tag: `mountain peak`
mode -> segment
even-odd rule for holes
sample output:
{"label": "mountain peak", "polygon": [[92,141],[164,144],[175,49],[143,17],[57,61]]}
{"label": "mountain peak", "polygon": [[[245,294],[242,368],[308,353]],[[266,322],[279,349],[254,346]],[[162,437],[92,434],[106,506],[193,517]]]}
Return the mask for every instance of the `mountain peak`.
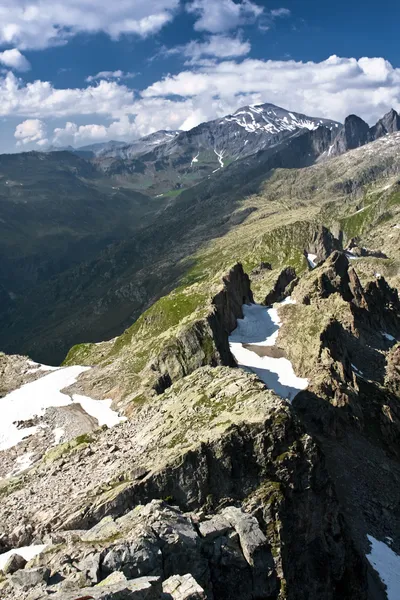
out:
{"label": "mountain peak", "polygon": [[340,128],[340,124],[331,120],[320,118],[310,117],[298,112],[292,112],[270,103],[263,103],[261,104],[253,104],[242,107],[234,113],[223,118],[219,122],[221,124],[233,122],[242,127],[249,133],[265,133],[277,135],[283,132],[295,132],[302,129],[314,130],[321,126],[325,126],[332,130]]}

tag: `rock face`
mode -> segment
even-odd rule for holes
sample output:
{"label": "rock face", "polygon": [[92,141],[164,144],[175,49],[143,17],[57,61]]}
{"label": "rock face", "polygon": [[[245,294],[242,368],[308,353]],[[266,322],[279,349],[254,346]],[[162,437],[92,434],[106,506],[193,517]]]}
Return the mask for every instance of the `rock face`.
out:
{"label": "rock face", "polygon": [[336,156],[376,140],[388,134],[400,131],[400,117],[394,109],[392,109],[372,127],[369,127],[368,124],[356,115],[351,115],[346,118],[343,128],[340,131],[334,141],[333,146],[330,151],[329,156]]}
{"label": "rock face", "polygon": [[236,264],[222,280],[222,289],[212,300],[209,313],[206,318],[196,322],[181,332],[173,343],[173,349],[170,345],[159,355],[150,368],[159,374],[155,387],[156,393],[162,393],[175,381],[204,365],[227,365],[232,366],[236,364],[230,352],[228,338],[236,326],[237,319],[243,317],[242,305],[253,302],[253,295],[250,288],[250,281],[241,264]]}
{"label": "rock face", "polygon": [[269,306],[276,302],[282,301],[285,297],[289,296],[298,281],[294,267],[287,267],[282,270],[278,277],[272,290],[267,295],[264,302],[266,306]]}
{"label": "rock face", "polygon": [[400,131],[400,117],[397,112],[393,109],[392,109],[370,129],[369,136],[370,141],[375,140],[389,133]]}
{"label": "rock face", "polygon": [[369,128],[368,124],[356,115],[351,115],[346,117],[344,125],[342,129],[334,141],[333,147],[331,151],[331,155],[341,155],[349,150],[357,148],[366,144],[369,139],[368,135],[369,133]]}
{"label": "rock face", "polygon": [[315,230],[310,238],[306,249],[307,253],[311,253],[317,255],[317,264],[327,259],[331,254],[333,252],[340,249],[340,241],[336,239],[330,230],[323,226],[318,226]]}
{"label": "rock face", "polygon": [[[357,274],[358,261],[351,266],[345,254],[335,251],[324,263],[302,278],[293,294],[298,304],[284,307],[279,314],[284,324],[280,331],[279,342],[302,375],[309,377],[310,384],[307,390],[300,392],[293,401],[292,406],[309,433],[317,438],[326,458],[328,470],[332,476],[347,528],[360,554],[369,554],[368,535],[373,535],[382,540],[387,536],[396,540],[394,551],[399,553],[400,520],[398,514],[400,475],[400,422],[398,372],[398,344],[396,340],[400,338],[399,304],[397,291],[389,286],[383,277],[375,277],[373,281],[362,284]],[[386,595],[374,573],[369,571],[368,598],[384,599]]]}
{"label": "rock face", "polygon": [[176,575],[171,577],[163,583],[163,593],[174,600],[206,600],[206,596],[203,589],[199,586],[195,580],[189,573],[183,576],[178,576]]}

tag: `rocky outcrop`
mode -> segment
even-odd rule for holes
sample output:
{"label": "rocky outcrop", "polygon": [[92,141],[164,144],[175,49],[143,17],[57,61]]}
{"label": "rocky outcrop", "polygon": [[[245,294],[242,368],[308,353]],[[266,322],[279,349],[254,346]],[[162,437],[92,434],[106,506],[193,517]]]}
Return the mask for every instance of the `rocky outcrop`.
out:
{"label": "rocky outcrop", "polygon": [[272,290],[265,296],[264,305],[269,306],[276,302],[281,302],[285,298],[290,295],[298,281],[294,267],[285,267],[280,273],[277,278]]}
{"label": "rocky outcrop", "polygon": [[235,366],[235,362],[230,352],[228,338],[231,332],[235,329],[238,318],[243,318],[242,304],[253,302],[253,296],[250,286],[250,281],[241,264],[236,264],[222,280],[222,289],[212,298],[210,310],[207,317],[194,323],[183,329],[171,343],[167,345],[150,367],[158,376],[154,388],[158,393],[162,393],[175,381],[187,375],[202,366],[208,365],[212,366],[223,365]]}
{"label": "rocky outcrop", "polygon": [[294,294],[296,300],[301,303],[305,304],[309,304],[314,300],[327,298],[332,294],[339,293],[345,301],[351,301],[354,297],[353,292],[358,295],[356,280],[358,279],[356,275],[352,273],[352,283],[348,272],[349,262],[344,253],[335,250],[323,265],[314,271],[306,278],[301,281]]}
{"label": "rocky outcrop", "polygon": [[359,117],[355,115],[349,115],[345,120],[343,128],[342,128],[334,141],[330,156],[336,156],[344,153],[349,150],[357,148],[366,144],[369,139],[369,125]]}
{"label": "rocky outcrop", "polygon": [[375,126],[371,127],[369,134],[369,140],[372,141],[377,139],[389,133],[400,131],[400,117],[397,112],[392,108],[384,117],[377,122]]}
{"label": "rocky outcrop", "polygon": [[359,147],[376,140],[385,135],[400,131],[400,117],[394,109],[392,109],[372,127],[369,127],[368,124],[359,117],[355,115],[351,115],[346,118],[343,127],[338,134],[329,153],[329,156],[337,156],[343,154],[348,151]]}
{"label": "rocky outcrop", "polygon": [[340,241],[334,237],[331,231],[324,226],[320,226],[315,229],[308,242],[306,253],[311,253],[317,256],[316,262],[320,263],[327,259],[333,251],[340,249]]}
{"label": "rocky outcrop", "polygon": [[4,566],[2,570],[4,575],[11,575],[17,571],[24,568],[28,561],[18,554],[12,554]]}
{"label": "rocky outcrop", "polygon": [[[4,491],[0,509],[3,548],[8,549],[28,542],[26,536],[17,538],[21,521],[30,526],[30,540],[50,545],[28,568],[49,568],[51,577],[46,588],[69,598],[70,590],[97,598],[102,583],[111,590],[129,589],[138,577],[160,576],[162,582],[173,576],[191,575],[210,600],[237,597],[243,600],[281,598],[301,600],[334,600],[340,588],[344,598],[365,598],[365,588],[362,564],[347,535],[320,451],[295,418],[289,405],[266,389],[256,377],[237,369],[203,367],[174,384],[156,401],[136,412],[134,420],[108,431],[99,431],[92,441],[69,457],[62,456],[25,474],[16,488]],[[1,596],[7,600],[15,597],[8,579]],[[112,583],[107,579],[119,570],[127,580]]]}

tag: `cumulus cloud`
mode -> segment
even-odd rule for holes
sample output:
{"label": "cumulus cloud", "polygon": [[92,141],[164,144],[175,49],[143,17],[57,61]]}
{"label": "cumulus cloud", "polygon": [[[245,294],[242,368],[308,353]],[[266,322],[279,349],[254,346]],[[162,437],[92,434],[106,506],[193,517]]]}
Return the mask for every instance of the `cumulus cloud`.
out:
{"label": "cumulus cloud", "polygon": [[86,81],[90,83],[94,81],[103,79],[106,80],[116,79],[117,80],[129,79],[134,78],[137,74],[130,72],[124,72],[120,70],[114,71],[103,71],[99,72],[95,75],[86,77]]}
{"label": "cumulus cloud", "polygon": [[391,107],[400,109],[400,70],[382,58],[342,58],[334,56],[318,63],[312,62],[281,61],[246,59],[241,62],[227,61],[180,72],[176,75],[170,75],[148,87],[143,93],[144,98],[178,96],[186,98],[215,97],[232,102],[232,98],[245,96],[258,102],[266,101],[312,115],[334,118],[341,120],[350,112],[354,112],[371,122],[375,120]]}
{"label": "cumulus cloud", "polygon": [[186,8],[187,11],[195,15],[197,19],[194,27],[198,31],[206,31],[212,33],[218,33],[225,32],[246,24],[253,23],[262,15],[264,11],[263,7],[250,0],[243,0],[238,3],[231,0],[193,0]]}
{"label": "cumulus cloud", "polygon": [[172,20],[175,12],[179,6],[179,0],[120,0],[113,2],[106,0],[67,0],[29,0],[3,0],[0,4],[0,45],[12,45],[22,49],[39,49],[66,43],[69,38],[81,32],[92,33],[103,32],[115,40],[124,34],[134,34],[144,38],[156,33]]}
{"label": "cumulus cloud", "polygon": [[17,146],[25,145],[30,143],[34,143],[40,146],[44,146],[49,142],[46,138],[46,126],[44,122],[38,119],[28,119],[21,123],[17,126],[15,131],[14,136],[17,140]]}
{"label": "cumulus cloud", "polygon": [[26,58],[18,49],[14,48],[15,49],[10,49],[0,52],[0,64],[15,70],[22,71],[26,71],[30,70],[31,66],[29,62]]}
{"label": "cumulus cloud", "polygon": [[107,81],[101,80],[97,85],[84,88],[56,89],[50,82],[40,81],[25,84],[22,80],[16,77],[13,73],[9,72],[6,76],[0,79],[0,116],[14,115],[33,118],[58,117],[67,117],[71,115],[87,115],[94,114],[117,117],[127,113],[134,102],[134,92],[125,86],[114,81]]}
{"label": "cumulus cloud", "polygon": [[57,146],[73,145],[74,146],[105,141],[113,139],[122,140],[129,140],[134,138],[137,134],[137,127],[130,121],[129,117],[122,117],[120,120],[112,122],[110,125],[92,124],[78,126],[75,122],[67,122],[63,128],[55,128],[53,134],[53,144]]}

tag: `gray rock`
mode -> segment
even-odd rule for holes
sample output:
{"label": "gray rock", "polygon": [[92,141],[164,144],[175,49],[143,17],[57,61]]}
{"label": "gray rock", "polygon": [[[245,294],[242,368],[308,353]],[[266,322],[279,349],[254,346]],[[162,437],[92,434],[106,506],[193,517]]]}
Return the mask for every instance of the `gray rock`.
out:
{"label": "gray rock", "polygon": [[42,567],[38,567],[38,568],[19,570],[14,573],[11,577],[11,584],[14,588],[19,589],[25,591],[33,587],[47,582],[49,578],[50,574],[50,570],[46,568]]}
{"label": "gray rock", "polygon": [[222,515],[236,530],[240,538],[240,542],[243,553],[249,565],[254,566],[255,564],[255,557],[261,550],[261,554],[268,546],[267,540],[260,528],[256,518],[243,512],[243,511],[235,507],[228,507],[222,511]]}
{"label": "gray rock", "polygon": [[162,592],[162,587],[160,577],[144,577],[129,581],[122,581],[109,585],[103,585],[103,582],[98,586],[81,589],[77,591],[69,593],[62,593],[51,596],[56,600],[78,600],[78,598],[89,598],[92,600],[159,600]]}
{"label": "gray rock", "polygon": [[164,594],[168,595],[168,598],[172,598],[174,600],[206,600],[206,595],[203,589],[196,581],[190,573],[185,575],[175,575],[164,581],[162,586]]}
{"label": "gray rock", "polygon": [[211,541],[218,537],[226,534],[231,527],[230,523],[224,518],[219,515],[218,515],[199,524],[199,530],[202,537],[207,541]]}
{"label": "gray rock", "polygon": [[103,554],[102,565],[102,573],[107,575],[117,571],[122,571],[126,577],[132,579],[152,574],[161,574],[162,570],[162,557],[160,548],[154,536],[148,537],[144,537],[132,542],[124,542],[113,547]]}
{"label": "gray rock", "polygon": [[27,563],[27,562],[21,555],[17,554],[13,554],[8,560],[5,565],[3,569],[3,571],[5,575],[9,574],[11,575],[17,571],[24,568]]}
{"label": "gray rock", "polygon": [[[264,303],[268,306],[276,302],[280,302],[290,293],[293,286],[298,281],[294,267],[285,267],[280,273],[275,283],[273,288],[270,293],[266,296]],[[286,291],[289,285],[293,284],[290,289],[290,291]]]}
{"label": "gray rock", "polygon": [[82,572],[85,578],[90,582],[95,584],[99,582],[100,578],[100,559],[101,555],[99,554],[91,554],[85,557],[82,561],[77,564],[78,569]]}

